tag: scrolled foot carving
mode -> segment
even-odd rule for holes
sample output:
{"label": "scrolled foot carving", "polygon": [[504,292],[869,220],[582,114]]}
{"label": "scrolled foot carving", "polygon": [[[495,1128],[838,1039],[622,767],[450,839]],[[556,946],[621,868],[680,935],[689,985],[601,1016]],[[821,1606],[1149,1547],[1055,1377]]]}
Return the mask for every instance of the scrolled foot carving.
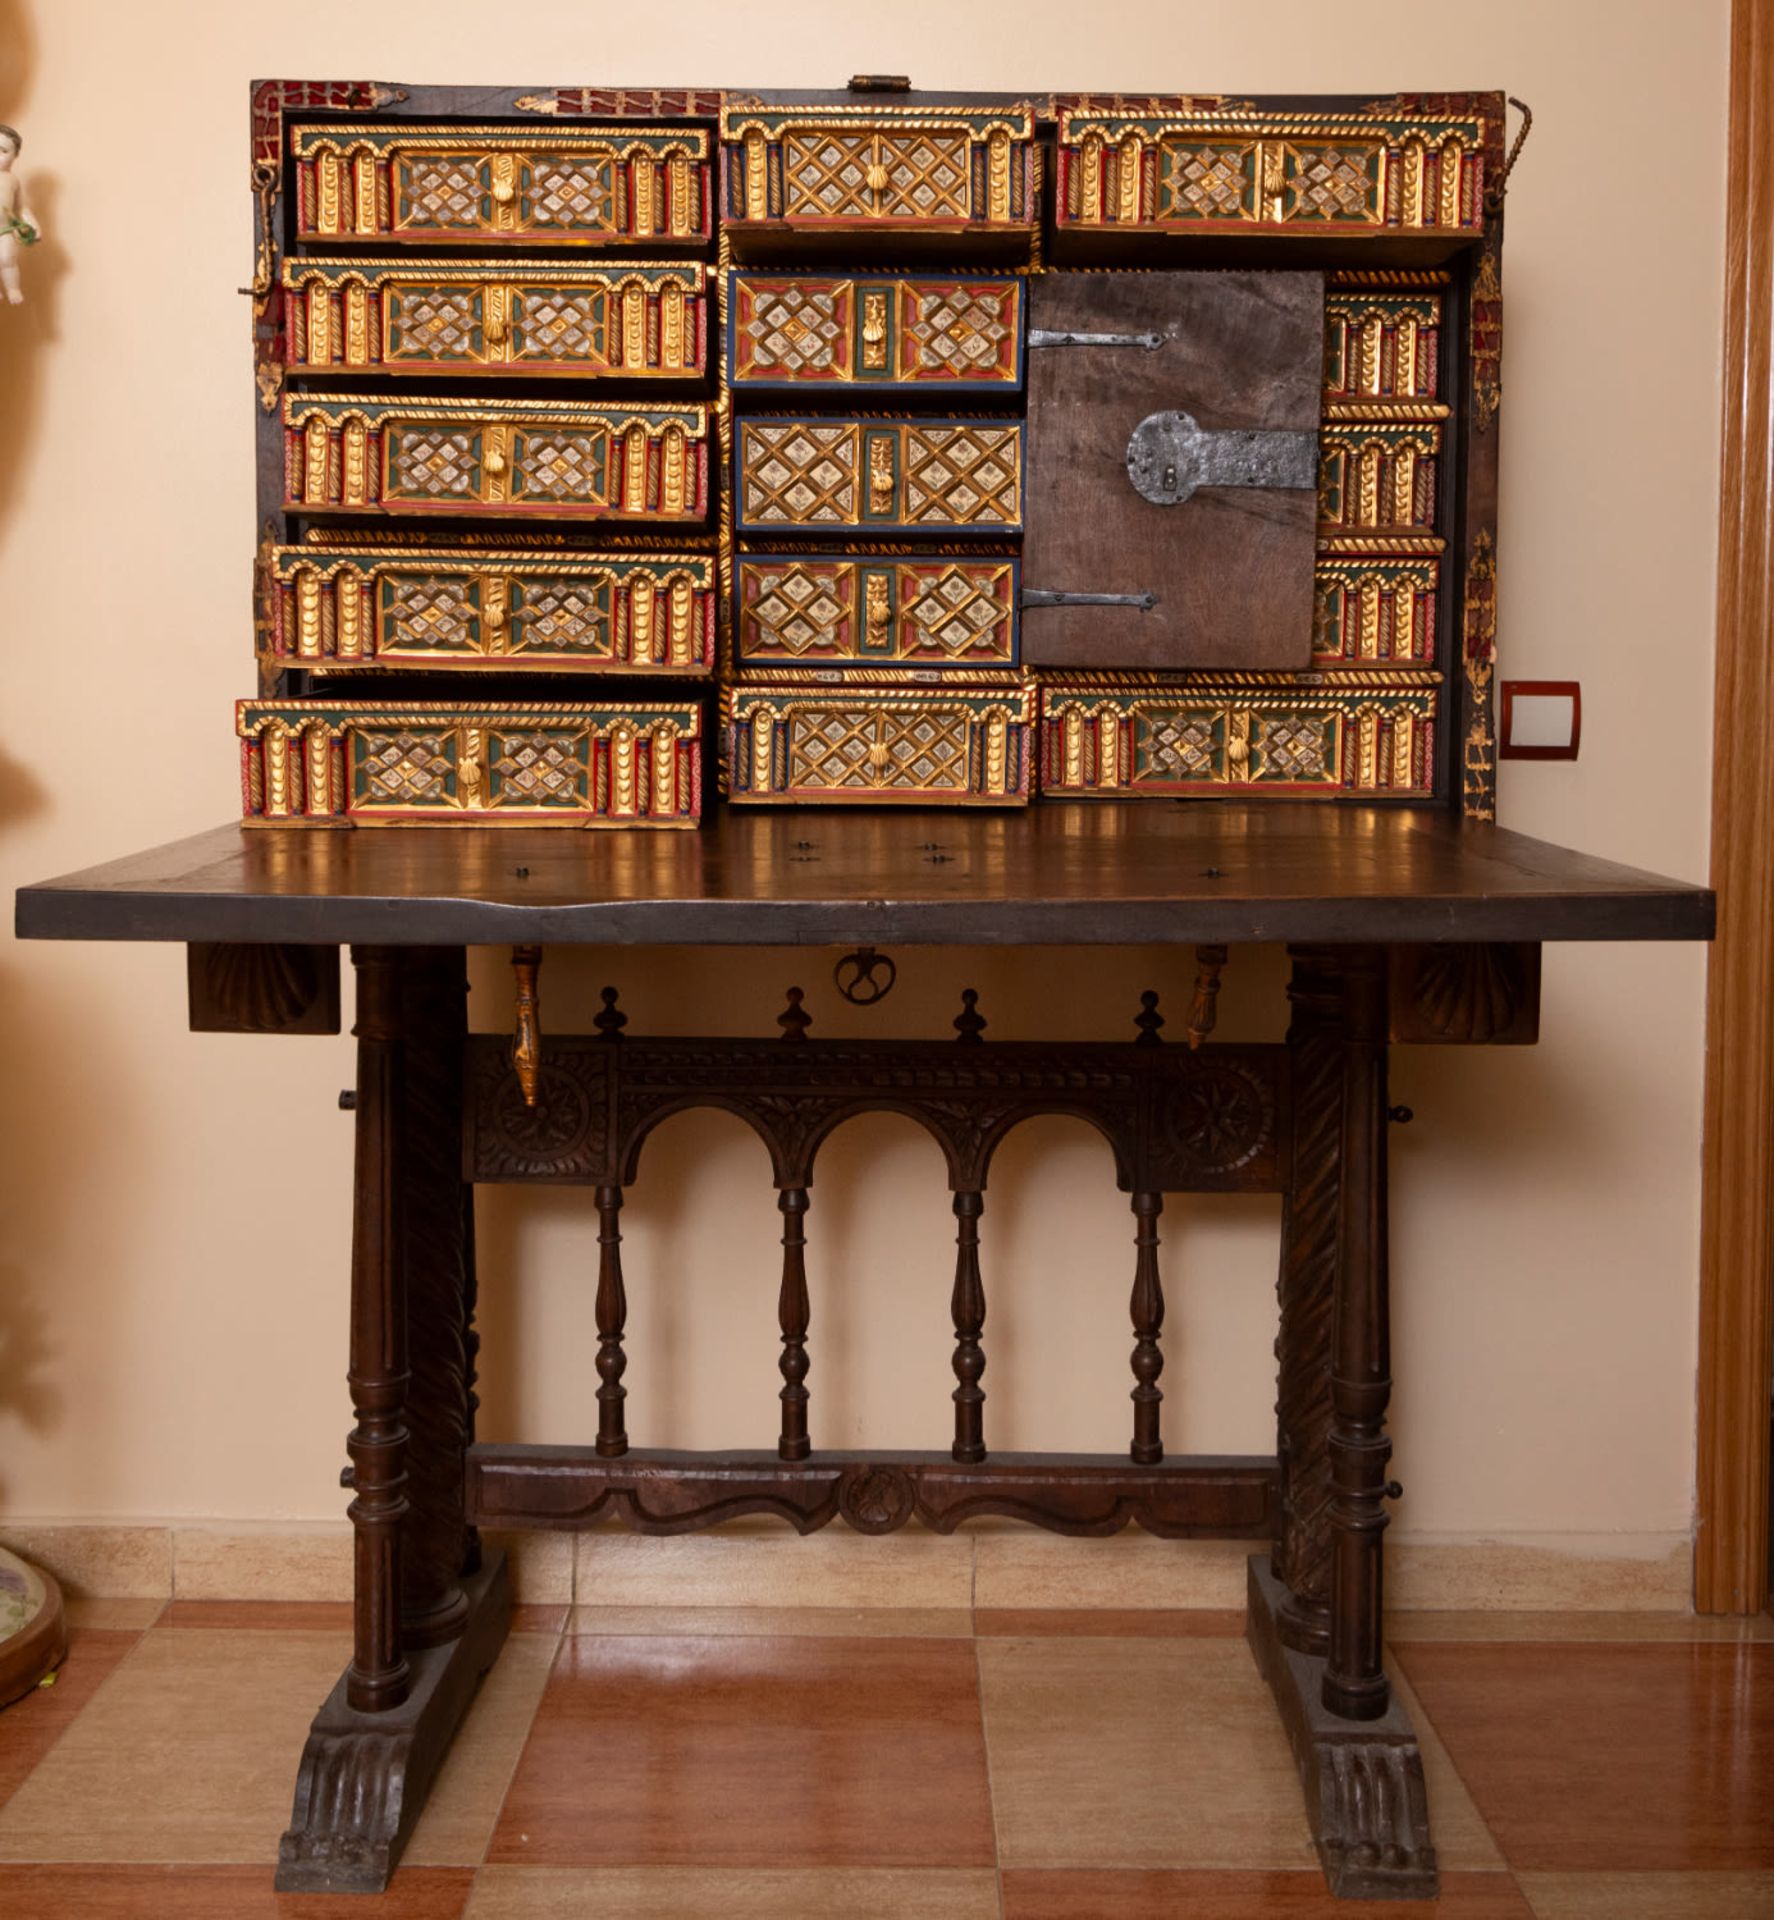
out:
{"label": "scrolled foot carving", "polygon": [[1326,1661],[1283,1644],[1278,1616],[1285,1591],[1260,1555],[1250,1560],[1247,1634],[1259,1668],[1273,1693],[1299,1770],[1312,1832],[1330,1892],[1344,1898],[1432,1899],[1439,1888],[1421,1753],[1410,1719],[1395,1694],[1383,1718],[1356,1723],[1326,1711],[1320,1697]]}
{"label": "scrolled foot carving", "polygon": [[491,1555],[483,1568],[466,1578],[466,1623],[459,1638],[412,1653],[413,1682],[407,1698],[397,1707],[369,1714],[349,1707],[343,1677],[315,1716],[299,1766],[290,1829],[281,1837],[275,1886],[281,1892],[375,1893],[385,1889],[482,1674],[493,1664],[508,1628],[511,1600],[503,1555]]}

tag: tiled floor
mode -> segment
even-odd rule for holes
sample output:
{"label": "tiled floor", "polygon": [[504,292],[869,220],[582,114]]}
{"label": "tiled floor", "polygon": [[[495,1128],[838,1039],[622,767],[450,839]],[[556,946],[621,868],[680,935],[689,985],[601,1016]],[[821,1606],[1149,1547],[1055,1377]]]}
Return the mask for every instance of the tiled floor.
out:
{"label": "tiled floor", "polygon": [[[1360,1911],[1323,1894],[1286,1742],[1230,1612],[527,1608],[465,1725],[391,1891],[382,1901],[275,1896],[270,1872],[305,1725],[349,1653],[348,1610],[327,1604],[80,1604],[72,1650],[58,1681],[0,1715],[0,1913],[7,1920],[258,1920],[963,1920],[1326,1920]],[[1774,1627],[1649,1615],[1425,1615],[1392,1622],[1393,1670],[1420,1732],[1443,1871],[1442,1900],[1371,1909],[1396,1920],[1774,1920]]]}

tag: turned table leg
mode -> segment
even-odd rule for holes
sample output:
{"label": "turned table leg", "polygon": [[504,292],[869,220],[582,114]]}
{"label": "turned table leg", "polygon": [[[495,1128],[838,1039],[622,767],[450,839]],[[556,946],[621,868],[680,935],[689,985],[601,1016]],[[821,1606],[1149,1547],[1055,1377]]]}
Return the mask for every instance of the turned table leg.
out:
{"label": "turned table leg", "polygon": [[355,1193],[351,1296],[351,1351],[348,1377],[356,1424],[348,1440],[355,1553],[354,1653],[347,1679],[347,1702],[360,1713],[397,1706],[407,1696],[410,1677],[400,1625],[401,1525],[408,1511],[406,1468],[407,1315],[402,1167],[400,952],[389,948],[352,949],[358,982]]}
{"label": "turned table leg", "polygon": [[1387,953],[1377,947],[1290,948],[1292,1155],[1284,1209],[1278,1338],[1280,1506],[1273,1558],[1251,1560],[1249,1638],[1288,1729],[1317,1846],[1331,1891],[1354,1897],[1426,1897],[1438,1887],[1421,1756],[1409,1718],[1392,1696],[1382,1663],[1382,1549],[1390,1446],[1383,1423],[1389,1394],[1386,1102],[1388,1012]]}
{"label": "turned table leg", "polygon": [[464,1517],[464,1458],[474,1427],[472,1208],[461,1165],[461,1080],[465,1042],[465,955],[460,948],[359,947],[351,950],[357,976],[356,1156],[349,1381],[356,1422],[348,1442],[355,1550],[353,1659],[314,1721],[298,1771],[291,1827],[281,1841],[276,1885],[284,1891],[379,1891],[386,1885],[459,1722],[508,1630],[511,1597],[502,1556],[481,1563],[478,1539]]}
{"label": "turned table leg", "polygon": [[1375,1720],[1385,1713],[1391,1692],[1382,1664],[1382,1549],[1391,1447],[1383,1425],[1391,1387],[1387,1247],[1387,962],[1384,950],[1368,948],[1354,951],[1345,965],[1340,1188],[1337,1276],[1331,1332],[1329,1460],[1333,1549],[1329,1658],[1323,1682],[1324,1707],[1348,1719]]}

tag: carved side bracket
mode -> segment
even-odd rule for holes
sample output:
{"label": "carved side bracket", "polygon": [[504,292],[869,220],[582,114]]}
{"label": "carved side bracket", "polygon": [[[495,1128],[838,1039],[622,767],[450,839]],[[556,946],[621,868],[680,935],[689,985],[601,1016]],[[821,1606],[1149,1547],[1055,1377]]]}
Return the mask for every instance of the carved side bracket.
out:
{"label": "carved side bracket", "polygon": [[192,1032],[335,1034],[340,1031],[340,967],[337,947],[240,943],[191,943],[187,950],[188,1024]]}
{"label": "carved side bracket", "polygon": [[1389,953],[1389,1036],[1392,1041],[1416,1044],[1534,1044],[1538,1041],[1541,980],[1541,947],[1533,942],[1394,946]]}

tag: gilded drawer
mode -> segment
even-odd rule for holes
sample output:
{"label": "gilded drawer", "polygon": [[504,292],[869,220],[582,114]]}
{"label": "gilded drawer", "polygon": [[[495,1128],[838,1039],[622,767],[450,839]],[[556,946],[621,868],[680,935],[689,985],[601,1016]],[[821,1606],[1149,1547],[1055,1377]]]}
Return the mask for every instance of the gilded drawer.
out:
{"label": "gilded drawer", "polygon": [[1436,650],[1440,562],[1433,556],[1375,557],[1319,557],[1315,571],[1314,667],[1427,667],[1433,663]]}
{"label": "gilded drawer", "polygon": [[236,712],[247,824],[694,826],[700,810],[700,708],[692,703],[497,705],[312,700],[240,702]]}
{"label": "gilded drawer", "polygon": [[701,245],[711,232],[709,136],[695,129],[565,125],[534,132],[453,122],[295,125],[289,131],[296,172],[297,231],[302,240],[384,239],[422,243],[499,243],[521,245]]}
{"label": "gilded drawer", "polygon": [[1326,398],[1333,401],[1383,400],[1432,401],[1437,397],[1443,294],[1432,288],[1406,292],[1333,284],[1326,293]]}
{"label": "gilded drawer", "polygon": [[709,419],[705,409],[602,406],[559,400],[511,404],[437,400],[398,402],[365,397],[303,394],[285,397],[286,504],[291,510],[525,516],[694,523],[707,513]]}
{"label": "gilded drawer", "polygon": [[1441,676],[1436,672],[1401,675],[1338,675],[1313,684],[1261,676],[1064,675],[1042,681],[1039,782],[1043,793],[1062,798],[1197,795],[1252,797],[1293,794],[1426,797],[1433,791],[1437,707]]}
{"label": "gilded drawer", "polygon": [[745,555],[735,559],[736,655],[743,668],[817,665],[945,671],[1013,666],[1017,660],[1019,565],[1014,559],[832,557]]}
{"label": "gilded drawer", "polygon": [[706,271],[700,263],[573,267],[494,262],[459,265],[448,261],[326,260],[286,261],[282,280],[288,299],[288,357],[291,372],[351,372],[686,379],[706,370]]}
{"label": "gilded drawer", "polygon": [[1437,520],[1437,475],[1446,408],[1426,403],[1397,409],[1421,417],[1374,419],[1360,406],[1350,408],[1358,417],[1341,417],[1338,403],[1329,403],[1320,437],[1319,521],[1321,533],[1357,533],[1388,530],[1432,530]]}
{"label": "gilded drawer", "polygon": [[885,229],[929,233],[1032,235],[1039,220],[1032,110],[1027,104],[930,108],[856,105],[741,106],[730,102],[721,113],[723,215],[730,230],[774,227],[836,234]]}
{"label": "gilded drawer", "polygon": [[1061,235],[1123,232],[1191,234],[1264,230],[1292,233],[1467,235],[1483,226],[1486,122],[1477,116],[1384,118],[1365,114],[1259,115],[1219,109],[1150,117],[1072,109],[1059,114],[1056,222]]}
{"label": "gilded drawer", "polygon": [[483,548],[460,550],[331,544],[276,547],[266,555],[264,587],[270,652],[276,664],[327,669],[393,667],[568,671],[657,675],[706,675],[714,666],[718,567],[713,556],[700,554],[581,554],[552,549]]}
{"label": "gilded drawer", "polygon": [[1023,284],[1015,277],[863,275],[837,277],[734,271],[727,285],[727,367],[732,385],[759,389],[864,386],[890,391],[928,387],[1015,392],[1023,382]]}
{"label": "gilded drawer", "polygon": [[1021,805],[1029,796],[1029,751],[1035,692],[1020,676],[974,677],[932,688],[845,685],[839,676],[800,671],[745,681],[727,690],[726,707],[731,799],[734,803],[777,801],[895,804]]}
{"label": "gilded drawer", "polygon": [[737,425],[736,526],[741,531],[870,529],[877,532],[1004,533],[1020,530],[1023,510],[1024,427],[1020,421],[1003,419],[850,419],[846,418],[742,418]]}

